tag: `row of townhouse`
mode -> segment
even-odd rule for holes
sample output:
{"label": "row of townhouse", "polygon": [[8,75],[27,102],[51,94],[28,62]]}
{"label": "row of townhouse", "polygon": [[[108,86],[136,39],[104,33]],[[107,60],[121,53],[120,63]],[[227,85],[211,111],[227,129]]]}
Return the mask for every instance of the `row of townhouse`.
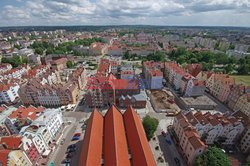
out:
{"label": "row of townhouse", "polygon": [[145,78],[146,88],[151,89],[162,89],[163,85],[163,72],[164,64],[160,62],[147,61],[143,63],[143,67],[142,72]]}
{"label": "row of townhouse", "polygon": [[237,111],[241,111],[245,113],[246,115],[250,116],[250,88],[249,86],[245,86],[241,84],[236,84],[234,79],[229,76],[230,75],[212,73],[210,77],[207,80],[206,85],[209,91],[209,93],[225,104],[235,112]]}
{"label": "row of townhouse", "polygon": [[[12,112],[12,113],[5,122],[5,124],[10,133],[16,136],[5,136],[0,139],[0,164],[5,165],[40,165],[40,159],[46,163],[48,156],[51,152],[58,136],[60,136],[63,126],[63,119],[62,114],[60,109],[46,109],[41,107],[37,108],[31,106],[27,108],[22,106],[21,106],[16,110]],[[17,128],[19,123],[21,124],[20,128]],[[22,123],[25,121],[29,121],[29,123]],[[13,133],[14,130],[17,133]]]}
{"label": "row of townhouse", "polygon": [[47,83],[42,83],[38,80],[35,79],[30,81],[26,84],[21,86],[18,92],[20,98],[23,104],[28,105],[33,105],[37,106],[40,105],[48,107],[54,107],[71,104],[75,104],[77,101],[78,94],[79,90],[78,89],[78,85],[74,82],[69,82],[65,84],[53,84],[51,85]]}
{"label": "row of townhouse", "polygon": [[0,81],[14,79],[21,79],[22,77],[22,75],[26,74],[30,68],[28,65],[22,65],[22,66],[15,68],[9,70],[5,72],[0,75]]}
{"label": "row of townhouse", "polygon": [[129,95],[131,96],[140,93],[140,89],[138,87],[138,83],[136,80],[132,80],[128,81],[124,79],[117,79],[114,75],[110,74],[106,77],[97,76],[95,77],[89,78],[87,85],[86,101],[89,107],[104,107],[109,106],[114,103],[118,105],[119,105],[119,99],[122,95],[125,96]]}
{"label": "row of townhouse", "polygon": [[201,70],[199,66],[197,65],[193,66],[187,65],[186,69],[184,69],[175,62],[165,62],[164,65],[164,76],[166,79],[175,89],[180,91],[184,96],[202,96],[205,90],[205,82],[204,80],[200,80],[196,78],[197,73],[193,71],[200,70]]}
{"label": "row of townhouse", "polygon": [[244,128],[245,128],[241,136],[240,137],[240,141],[238,141],[236,145],[239,145],[241,152],[246,153],[244,154],[249,154],[250,150],[250,120],[248,116],[244,113],[241,111],[236,111],[238,112],[234,112],[232,115],[236,117],[241,119],[243,124],[244,124]]}
{"label": "row of townhouse", "polygon": [[174,86],[175,89],[180,91],[184,96],[199,96],[203,95],[204,91],[206,90],[220,101],[225,104],[235,112],[237,111],[241,111],[250,116],[250,87],[239,84],[236,84],[233,78],[226,74],[207,72],[202,71],[202,66],[199,64],[190,64],[183,68],[179,66],[176,62],[165,62],[164,76],[169,83]]}
{"label": "row of townhouse", "polygon": [[15,101],[18,96],[18,91],[20,87],[19,86],[17,83],[9,82],[11,83],[6,82],[8,83],[1,83],[0,81],[0,103],[9,104]]}
{"label": "row of townhouse", "polygon": [[[2,74],[2,78],[5,78],[1,81],[0,82],[0,103],[10,104],[14,102],[19,97],[18,92],[19,89],[21,84],[26,82],[29,78],[30,79],[42,76],[42,75],[45,76],[41,78],[46,78],[45,73],[48,72],[49,68],[49,66],[40,65],[33,68],[32,69],[28,67],[26,68],[23,67],[19,68],[12,69],[9,67],[10,69]],[[9,75],[8,76],[8,77],[5,76]],[[10,71],[12,70],[13,72]]]}
{"label": "row of townhouse", "polygon": [[[216,142],[226,145],[233,145],[240,137],[244,130],[244,126],[240,118],[237,118],[233,116],[230,116],[217,113],[212,115],[210,112],[203,114],[201,112],[197,112],[193,114],[192,112],[185,113],[187,114],[180,113],[175,117],[173,125],[174,130],[178,138],[180,147],[188,164],[188,165],[192,165],[196,157],[204,152],[207,146],[204,144],[210,145]],[[195,143],[191,148],[187,148],[188,144]]]}

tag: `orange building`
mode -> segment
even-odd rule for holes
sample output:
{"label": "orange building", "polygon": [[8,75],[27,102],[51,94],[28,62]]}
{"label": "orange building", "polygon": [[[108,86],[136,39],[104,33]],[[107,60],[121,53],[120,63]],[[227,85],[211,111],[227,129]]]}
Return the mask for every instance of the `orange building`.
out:
{"label": "orange building", "polygon": [[102,166],[100,165],[109,166],[120,166],[141,165],[156,166],[156,163],[148,142],[140,119],[136,112],[130,106],[123,115],[116,106],[112,105],[104,117],[95,109],[89,119],[86,132],[85,133],[84,140],[81,152],[79,166]]}

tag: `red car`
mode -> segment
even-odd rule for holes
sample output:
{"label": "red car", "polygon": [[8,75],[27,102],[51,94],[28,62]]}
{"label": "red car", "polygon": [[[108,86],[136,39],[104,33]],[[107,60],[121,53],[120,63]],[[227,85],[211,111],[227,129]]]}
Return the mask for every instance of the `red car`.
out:
{"label": "red car", "polygon": [[76,133],[75,132],[74,137],[80,137],[81,135],[81,133]]}

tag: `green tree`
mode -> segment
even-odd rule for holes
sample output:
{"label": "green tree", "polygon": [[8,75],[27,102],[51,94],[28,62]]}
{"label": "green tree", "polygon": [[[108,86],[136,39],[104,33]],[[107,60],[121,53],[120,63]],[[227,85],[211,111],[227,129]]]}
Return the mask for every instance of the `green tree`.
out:
{"label": "green tree", "polygon": [[232,43],[230,43],[229,49],[234,50],[235,49],[235,45]]}
{"label": "green tree", "polygon": [[148,140],[149,140],[153,137],[154,133],[156,130],[159,123],[159,121],[155,118],[153,118],[148,115],[144,117],[143,120],[143,126]]}
{"label": "green tree", "polygon": [[35,48],[35,53],[41,55],[43,54],[43,48],[39,47],[37,48]]}
{"label": "green tree", "polygon": [[227,74],[232,72],[234,69],[233,65],[231,64],[230,64],[226,65],[226,67],[224,69]]}
{"label": "green tree", "polygon": [[229,159],[227,155],[220,149],[216,147],[209,147],[206,152],[196,158],[194,166],[231,166],[230,160]]}
{"label": "green tree", "polygon": [[67,61],[66,65],[67,65],[68,68],[72,68],[76,65],[71,61]]}
{"label": "green tree", "polygon": [[2,58],[2,63],[9,63],[14,67],[18,67],[18,66],[23,64],[27,64],[28,61],[27,58],[26,58],[19,56],[15,56],[11,58],[4,58],[6,57]]}
{"label": "green tree", "polygon": [[147,55],[147,60],[160,61],[164,61],[165,60],[165,56],[164,52],[158,51],[155,52],[155,53]]}

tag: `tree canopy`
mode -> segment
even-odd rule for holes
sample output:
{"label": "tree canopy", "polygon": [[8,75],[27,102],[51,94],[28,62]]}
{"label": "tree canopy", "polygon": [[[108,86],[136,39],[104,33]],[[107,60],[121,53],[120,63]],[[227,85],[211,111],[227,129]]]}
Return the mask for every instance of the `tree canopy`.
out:
{"label": "tree canopy", "polygon": [[[189,51],[184,48],[178,48],[178,49],[171,52],[169,57],[171,58],[169,59],[176,61],[181,64],[188,63],[188,64],[195,63],[201,63],[204,71],[212,70],[215,71],[222,71],[225,73],[229,74],[233,72],[234,71],[238,72],[238,74],[248,74],[250,71],[250,57],[246,57],[238,59],[235,58],[224,53],[215,53],[208,51],[199,52],[197,51]],[[221,65],[222,67],[218,69],[218,68],[214,67],[217,65]]]}
{"label": "tree canopy", "polygon": [[54,46],[53,44],[46,42],[34,42],[30,47],[34,49],[35,49],[35,53],[40,54],[40,55],[45,51],[46,51],[46,55],[51,54],[63,54],[72,53],[75,46],[83,45],[84,46],[89,46],[94,42],[100,42],[104,43],[105,41],[101,38],[86,38],[88,39],[78,40],[77,40],[73,42],[72,41],[59,44],[58,46]]}
{"label": "tree canopy", "polygon": [[159,121],[155,118],[151,117],[148,115],[144,117],[143,120],[143,126],[148,140],[149,140],[153,137],[154,133],[156,130],[159,123]]}
{"label": "tree canopy", "polygon": [[195,166],[231,166],[230,160],[229,159],[227,155],[220,149],[216,147],[209,147],[206,152],[196,158],[195,162]]}
{"label": "tree canopy", "polygon": [[18,66],[23,64],[27,64],[28,62],[27,58],[26,58],[19,56],[15,56],[11,58],[7,58],[3,57],[2,59],[2,63],[9,63],[14,67],[18,67]]}

